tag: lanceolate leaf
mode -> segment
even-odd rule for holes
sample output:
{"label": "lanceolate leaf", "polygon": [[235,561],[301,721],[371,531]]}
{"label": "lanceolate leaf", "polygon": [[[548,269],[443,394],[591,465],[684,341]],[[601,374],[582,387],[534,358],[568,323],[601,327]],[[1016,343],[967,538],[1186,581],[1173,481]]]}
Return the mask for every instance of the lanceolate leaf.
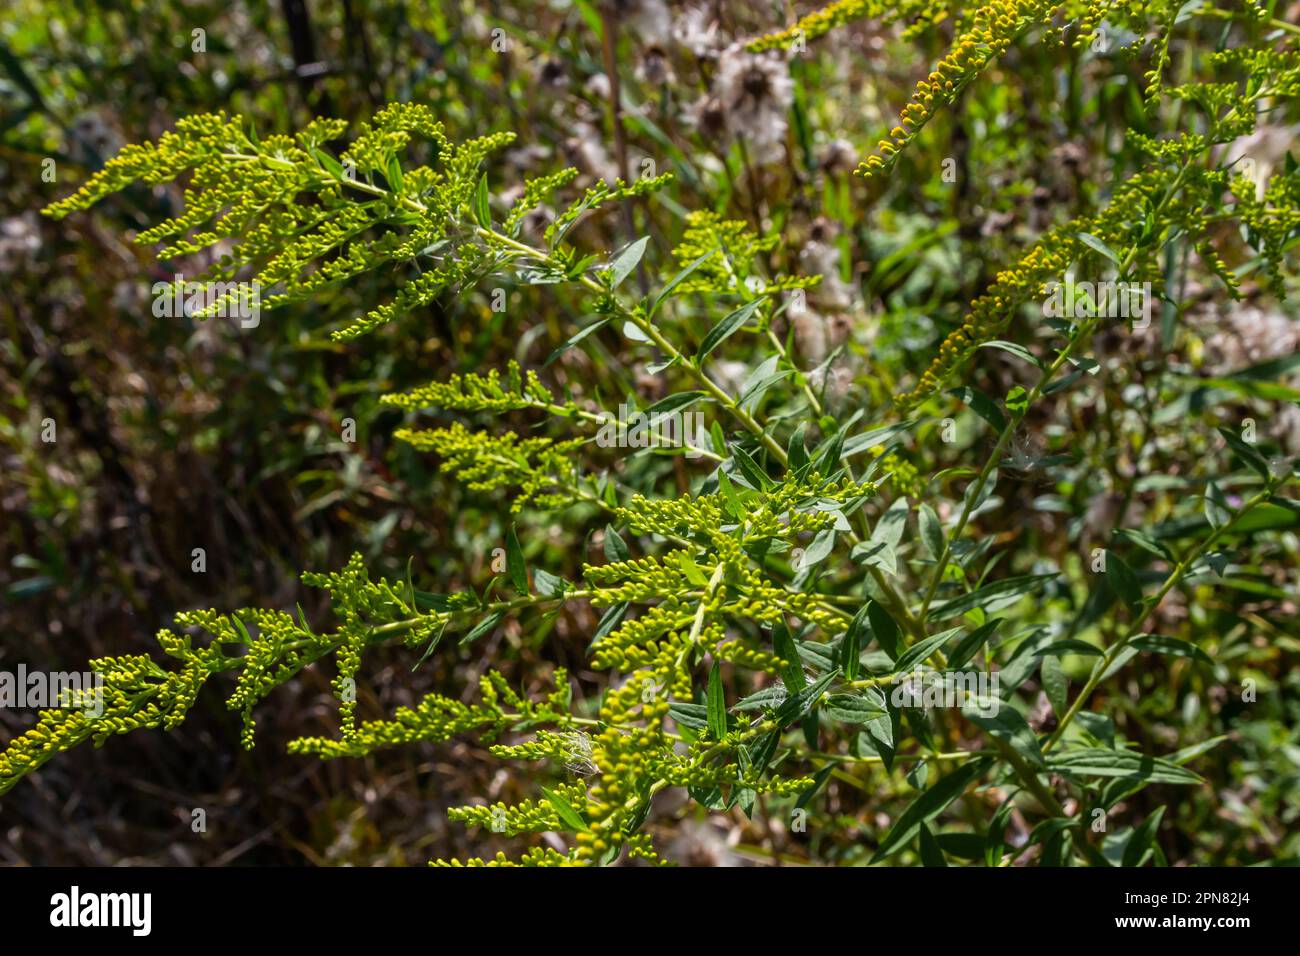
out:
{"label": "lanceolate leaf", "polygon": [[504,617],[504,611],[497,611],[488,615],[481,620],[467,633],[461,638],[460,645],[466,645],[491,632]]}
{"label": "lanceolate leaf", "polygon": [[1141,824],[1133,830],[1125,846],[1121,864],[1125,867],[1139,867],[1149,856],[1166,807],[1162,805],[1155,808]]}
{"label": "lanceolate leaf", "polygon": [[865,604],[853,618],[841,642],[839,654],[841,671],[846,680],[851,681],[856,679],[860,669],[864,633],[867,629],[867,608]]}
{"label": "lanceolate leaf", "polygon": [[939,815],[991,766],[990,758],[976,758],[964,764],[943,777],[913,801],[898,819],[870,861],[875,864],[888,857],[913,840],[919,832],[921,826]]}
{"label": "lanceolate leaf", "polygon": [[1033,767],[1043,767],[1044,759],[1039,743],[1023,716],[1010,705],[995,699],[980,698],[967,703],[962,712],[965,717],[988,732],[1011,748]]}
{"label": "lanceolate leaf", "polygon": [[696,354],[696,362],[702,362],[726,339],[745,324],[755,313],[761,304],[761,300],[757,299],[747,303],[724,317],[711,329],[702,342]]}
{"label": "lanceolate leaf", "polygon": [[714,662],[709,675],[707,690],[707,711],[710,734],[716,740],[721,740],[727,733],[727,720],[725,698],[721,679],[719,663]]}
{"label": "lanceolate leaf", "polygon": [[529,594],[528,572],[523,554],[513,524],[507,531],[506,546],[507,570],[515,589],[521,594]]}
{"label": "lanceolate leaf", "polygon": [[1085,777],[1131,777],[1149,782],[1192,785],[1201,783],[1202,779],[1196,774],[1168,761],[1123,750],[1085,749],[1054,753],[1047,760],[1048,768],[1055,771]]}
{"label": "lanceolate leaf", "polygon": [[1120,556],[1112,552],[1107,555],[1106,580],[1118,598],[1124,602],[1132,611],[1141,607],[1143,599],[1141,587],[1134,572]]}
{"label": "lanceolate leaf", "polygon": [[950,600],[932,608],[929,616],[936,620],[945,620],[978,609],[993,612],[1013,604],[1023,596],[1039,589],[1042,584],[1058,576],[1051,573],[1008,578],[980,588],[969,594]]}
{"label": "lanceolate leaf", "polygon": [[898,499],[881,518],[872,532],[870,539],[854,548],[853,557],[865,565],[878,567],[887,573],[894,575],[897,571],[897,563],[896,550],[904,532],[908,511],[908,505],[905,499]]}
{"label": "lanceolate leaf", "polygon": [[489,192],[486,174],[479,179],[475,189],[473,201],[473,210],[475,219],[481,227],[489,227],[491,223],[491,215],[489,205]]}
{"label": "lanceolate leaf", "polygon": [[566,827],[574,831],[585,831],[589,829],[588,824],[572,805],[559,794],[543,786],[541,789],[546,798]]}
{"label": "lanceolate leaf", "polygon": [[611,289],[616,289],[635,269],[643,257],[650,237],[644,237],[631,243],[620,252],[609,264],[609,285]]}
{"label": "lanceolate leaf", "polygon": [[630,550],[627,545],[614,527],[607,524],[604,531],[603,548],[607,562],[615,563],[628,560],[631,556]]}
{"label": "lanceolate leaf", "polygon": [[943,647],[961,628],[955,628],[931,636],[908,648],[896,661],[896,671],[905,672],[922,663],[936,651]]}
{"label": "lanceolate leaf", "polygon": [[843,694],[833,694],[826,698],[821,707],[821,711],[831,720],[847,723],[863,724],[885,715],[885,711],[865,697]]}
{"label": "lanceolate leaf", "polygon": [[1144,652],[1184,657],[1212,666],[1214,662],[1211,657],[1195,645],[1189,642],[1159,635],[1143,634],[1130,641],[1130,646]]}
{"label": "lanceolate leaf", "polygon": [[871,629],[871,635],[885,653],[892,659],[896,659],[901,651],[899,626],[885,608],[872,599],[867,606],[867,619]]}
{"label": "lanceolate leaf", "polygon": [[930,557],[937,561],[943,550],[945,537],[942,525],[933,509],[927,504],[923,503],[918,506],[918,517],[920,528],[921,538]]}

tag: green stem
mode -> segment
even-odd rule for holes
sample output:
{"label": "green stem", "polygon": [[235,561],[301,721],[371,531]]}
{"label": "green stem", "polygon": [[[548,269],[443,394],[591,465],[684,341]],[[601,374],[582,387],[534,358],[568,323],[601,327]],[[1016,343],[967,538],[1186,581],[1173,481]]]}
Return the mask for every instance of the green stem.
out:
{"label": "green stem", "polygon": [[[1101,315],[1090,318],[1078,326],[1052,364],[1044,371],[1030,391],[1018,411],[1011,412],[992,451],[978,475],[972,488],[967,491],[964,505],[958,521],[946,539],[918,614],[920,620],[924,620],[940,585],[952,552],[952,544],[961,535],[971,516],[975,502],[979,500],[992,472],[1001,459],[1004,450],[1030,408],[1038,399],[1078,346],[1087,339],[1099,323]],[[1181,187],[1189,168],[1189,164],[1184,164],[1152,213],[1152,219],[1158,217]],[[1117,268],[1117,277],[1121,280],[1132,266],[1140,251],[1140,246],[1133,245]]]}
{"label": "green stem", "polygon": [[1166,596],[1183,578],[1191,566],[1249,512],[1272,496],[1276,487],[1270,484],[1246,502],[1231,519],[1223,524],[1175,566],[1162,585],[1120,639],[1110,646],[1093,669],[1088,680],[1042,748],[1046,752],[1058,743],[1068,727],[1099,683],[1104,673],[1124,649],[1141,631],[1141,627]]}

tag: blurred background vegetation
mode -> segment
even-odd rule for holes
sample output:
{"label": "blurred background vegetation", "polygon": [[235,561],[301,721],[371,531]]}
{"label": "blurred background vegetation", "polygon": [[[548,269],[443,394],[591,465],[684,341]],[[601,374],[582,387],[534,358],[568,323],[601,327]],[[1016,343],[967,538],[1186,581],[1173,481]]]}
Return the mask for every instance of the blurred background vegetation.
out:
{"label": "blurred background vegetation", "polygon": [[[151,286],[179,272],[123,238],[177,209],[178,190],[134,188],[91,213],[53,224],[36,211],[73,188],[123,144],[157,137],[186,113],[220,110],[246,115],[262,134],[295,130],[315,114],[361,120],[392,99],[430,104],[455,139],[510,128],[520,137],[492,171],[497,184],[574,164],[582,187],[597,178],[674,171],[666,198],[626,210],[662,262],[686,212],[705,207],[782,237],[768,261],[773,270],[825,274],[812,321],[792,330],[801,357],[878,410],[929,361],[936,343],[1004,264],[1045,228],[1087,208],[1141,161],[1123,133],[1153,129],[1142,99],[1143,62],[1116,44],[1109,52],[1022,42],[927,130],[890,177],[863,180],[850,174],[952,36],[948,21],[856,22],[769,72],[728,76],[727,46],[789,22],[806,4],[564,0],[202,2],[9,0],[0,19],[0,668],[80,669],[88,657],[153,651],[153,635],[179,608],[261,606],[323,612],[322,596],[298,584],[300,570],[336,568],[359,548],[377,573],[414,576],[429,591],[484,584],[509,517],[501,501],[467,492],[389,436],[400,417],[376,397],[459,371],[542,362],[582,316],[542,287],[509,287],[503,312],[485,288],[413,314],[358,344],[333,344],[327,333],[390,295],[396,283],[370,274],[311,303],[264,314],[258,328],[153,315]],[[330,674],[318,668],[279,692],[261,714],[257,750],[238,750],[238,721],[213,694],[173,734],[135,734],[54,762],[0,801],[0,863],[397,864],[495,852],[492,835],[446,824],[446,806],[526,795],[526,780],[474,745],[429,746],[328,765],[282,753],[290,737],[332,733]],[[1164,521],[1186,465],[1207,454],[1213,429],[1179,428],[1191,416],[1254,416],[1283,453],[1300,452],[1300,408],[1221,390],[1172,408],[1160,399],[1187,391],[1166,369],[1209,379],[1275,360],[1294,383],[1300,330],[1294,309],[1246,282],[1244,304],[1188,308],[1176,332],[1098,343],[1105,387],[1088,403],[1046,403],[998,492],[1008,505],[980,525],[987,537],[1076,572],[1096,531]],[[1227,734],[1198,768],[1212,786],[1143,791],[1134,819],[1170,799],[1161,846],[1170,862],[1236,864],[1296,856],[1300,782],[1295,519],[1282,514],[1265,560],[1235,569],[1230,585],[1165,602],[1159,623],[1212,635],[1216,657],[1259,682],[1258,702],[1248,705],[1183,660],[1158,658],[1118,680],[1105,703],[1127,735],[1164,751]],[[359,690],[362,717],[380,717],[430,691],[467,696],[488,659],[520,683],[537,680],[539,659],[567,666],[590,691],[603,683],[582,661],[595,618],[573,609],[525,636],[510,624],[460,658],[449,646],[418,668],[401,648],[377,649]],[[916,791],[901,775],[877,771],[833,782],[824,799],[837,826],[809,834],[817,858],[857,862]],[[679,862],[725,864],[807,856],[781,833],[740,816],[691,820],[666,847]],[[529,561],[571,579],[599,548],[598,519],[532,530]],[[766,98],[779,106],[774,149],[761,154],[733,135],[738,119]],[[1299,117],[1280,111],[1249,148],[1265,172],[1293,146]],[[984,447],[920,442],[908,453],[921,475],[979,457]],[[606,253],[629,238],[626,218],[608,213],[583,224],[580,243]],[[549,382],[579,387],[602,348],[569,351],[548,370]],[[1005,394],[1019,371],[992,356],[970,372],[989,394]],[[1213,48],[1223,24],[1193,17],[1176,42]],[[0,740],[28,726],[31,713],[0,710]],[[190,570],[194,547],[206,549],[206,573]],[[207,832],[191,832],[193,809],[206,810]],[[41,442],[43,420],[56,423],[57,443]],[[340,440],[347,418],[356,421],[356,442]],[[621,467],[671,469],[655,458]],[[1066,444],[1070,463],[1044,464]],[[1274,15],[1297,23],[1297,4]]]}

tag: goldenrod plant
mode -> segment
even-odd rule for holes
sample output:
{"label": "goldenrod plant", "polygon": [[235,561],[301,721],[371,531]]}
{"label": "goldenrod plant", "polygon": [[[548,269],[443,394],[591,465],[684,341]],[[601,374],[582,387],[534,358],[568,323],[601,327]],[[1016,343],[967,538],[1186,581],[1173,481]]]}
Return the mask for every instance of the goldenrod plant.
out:
{"label": "goldenrod plant", "polygon": [[[343,566],[306,571],[301,583],[327,595],[332,617],[322,623],[295,606],[186,610],[157,635],[158,652],[91,660],[104,685],[101,709],[51,708],[0,753],[0,794],[59,757],[140,729],[175,729],[204,695],[224,694],[250,749],[278,688],[321,668],[338,700],[335,732],[275,742],[297,756],[349,762],[389,749],[471,741],[525,780],[528,797],[478,800],[450,809],[451,819],[514,850],[436,863],[454,866],[665,864],[676,821],[711,814],[770,819],[820,862],[1140,865],[1169,861],[1160,828],[1183,792],[1207,787],[1206,760],[1227,738],[1209,735],[1174,748],[1132,719],[1135,666],[1159,660],[1172,684],[1219,685],[1231,696],[1270,678],[1212,630],[1208,607],[1227,608],[1248,579],[1262,603],[1240,612],[1264,636],[1295,625],[1296,463],[1286,444],[1225,414],[1210,424],[1197,411],[1229,396],[1268,410],[1300,405],[1293,356],[1200,381],[1173,362],[1145,357],[1159,384],[1115,386],[1106,356],[1152,334],[1171,347],[1193,301],[1287,296],[1300,230],[1300,169],[1290,154],[1256,181],[1234,147],[1300,96],[1300,31],[1269,4],[1001,1],[976,4],[840,1],[716,53],[715,80],[784,98],[786,60],[872,22],[905,43],[940,36],[947,45],[880,138],[859,142],[851,188],[872,197],[929,162],[947,110],[1019,66],[1006,59],[1025,44],[1069,51],[1115,42],[1119,57],[1099,62],[1133,90],[1146,125],[1125,131],[1120,162],[1008,249],[988,282],[944,287],[946,324],[908,342],[911,372],[873,367],[872,348],[826,342],[825,302],[863,290],[861,275],[807,267],[778,207],[739,212],[695,182],[678,192],[689,163],[598,178],[562,165],[515,177],[502,155],[527,146],[523,131],[481,129],[415,100],[384,105],[359,125],[327,117],[274,133],[234,111],[191,114],[151,141],[126,146],[45,215],[70,222],[139,189],[177,188],[181,206],[133,235],[163,261],[200,260],[203,303],[190,318],[215,322],[245,286],[258,290],[264,335],[274,336],[276,312],[390,282],[396,291],[312,332],[340,358],[413,349],[424,311],[508,285],[554,305],[541,361],[522,347],[495,365],[439,373],[415,388],[375,386],[388,440],[433,463],[500,522],[500,558],[464,587],[438,594],[411,573],[384,576],[361,546]],[[1174,459],[1113,433],[1115,523],[1077,514],[1064,547],[1044,546],[1028,515],[982,531],[1021,483],[1046,510],[1079,507],[1085,477],[1066,471],[1101,400],[1143,428],[1197,430]],[[480,665],[464,694],[433,693],[386,716],[358,694],[370,653],[399,645],[412,664],[468,654]],[[489,652],[502,630],[544,648],[548,622],[577,608],[593,608],[581,680],[567,654],[526,682]],[[900,810],[854,853],[810,835],[847,825],[832,790],[884,786],[909,793]],[[546,535],[571,526],[598,543],[571,578],[538,560]],[[583,226],[598,221],[672,224],[593,247]],[[686,793],[690,807],[665,814],[655,799],[667,789]],[[553,375],[577,355],[586,381]],[[798,202],[836,202],[830,181]],[[782,119],[768,146],[801,135]],[[1225,38],[1200,49],[1206,20]],[[808,123],[807,89],[790,123]],[[756,145],[737,170],[767,161]],[[1136,799],[1153,787],[1170,809]],[[1144,518],[1129,503],[1149,494]]]}

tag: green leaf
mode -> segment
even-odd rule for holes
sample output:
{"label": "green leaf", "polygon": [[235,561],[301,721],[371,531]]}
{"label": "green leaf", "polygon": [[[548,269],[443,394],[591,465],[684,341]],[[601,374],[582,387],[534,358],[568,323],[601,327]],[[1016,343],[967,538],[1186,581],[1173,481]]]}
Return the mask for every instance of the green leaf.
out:
{"label": "green leaf", "polygon": [[1201,394],[1217,389],[1225,390],[1242,396],[1270,401],[1300,402],[1300,389],[1278,382],[1249,379],[1225,378],[1191,378],[1195,383],[1196,393]]}
{"label": "green leaf", "polygon": [[876,754],[882,758],[882,763],[887,772],[891,770],[896,749],[895,740],[895,725],[899,716],[896,710],[890,708],[884,694],[875,688],[866,688],[862,695],[882,709],[887,710],[887,715],[869,721],[866,725],[865,739],[861,734],[858,739],[859,748],[865,743],[868,751]]}
{"label": "green leaf", "polygon": [[1126,867],[1139,867],[1151,853],[1153,843],[1167,805],[1159,805],[1141,824],[1133,830],[1125,846],[1121,866]]}
{"label": "green leaf", "polygon": [[865,697],[845,694],[835,694],[827,697],[821,706],[821,712],[833,721],[852,724],[865,724],[870,721],[886,715],[886,711]]}
{"label": "green leaf", "polygon": [[1231,518],[1231,512],[1222,491],[1214,481],[1207,481],[1204,499],[1204,509],[1205,515],[1211,526],[1216,529],[1226,524]]}
{"label": "green leaf", "polygon": [[906,672],[923,662],[962,629],[954,628],[928,637],[921,641],[909,647],[897,660],[894,668],[895,672]]}
{"label": "green leaf", "polygon": [[984,855],[986,866],[992,868],[1000,865],[1005,843],[1005,830],[1012,814],[1016,808],[1015,799],[1016,791],[1012,791],[1011,795],[1007,796],[995,812],[986,833]]}
{"label": "green leaf", "polygon": [[834,771],[836,765],[830,764],[817,772],[814,776],[812,785],[800,793],[795,805],[795,809],[803,809],[821,789]]}
{"label": "green leaf", "polygon": [[752,317],[762,303],[762,299],[756,299],[743,305],[720,320],[707,334],[701,344],[695,356],[697,363],[702,363],[706,357],[726,339],[741,327]]}
{"label": "green leaf", "polygon": [[1122,264],[1122,259],[1109,245],[1099,238],[1089,233],[1076,233],[1077,238],[1090,248],[1109,260],[1118,267]]}
{"label": "green leaf", "polygon": [[610,323],[611,317],[605,317],[581,329],[554,350],[550,354],[543,363],[543,368],[548,366],[563,353],[577,344],[587,337]]}
{"label": "green leaf", "polygon": [[507,571],[516,590],[522,595],[530,594],[527,568],[521,547],[513,523],[508,530],[506,540]]}
{"label": "green leaf", "polygon": [[649,241],[649,237],[644,237],[629,244],[615,256],[608,266],[608,282],[610,290],[617,288],[637,266],[643,257]]}
{"label": "green leaf", "polygon": [[867,608],[865,604],[854,616],[841,642],[839,650],[841,672],[846,680],[854,681],[860,671],[864,632],[867,628]]}
{"label": "green leaf", "polygon": [[1047,760],[1047,766],[1052,771],[1080,776],[1133,778],[1154,783],[1196,785],[1204,782],[1200,776],[1169,761],[1146,756],[1131,751],[1090,748],[1051,754]]}
{"label": "green leaf", "polygon": [[801,422],[790,436],[787,447],[787,455],[790,469],[798,473],[802,472],[805,465],[809,464],[809,459],[805,444],[807,429],[807,422]]}
{"label": "green leaf", "polygon": [[871,629],[872,636],[880,647],[892,660],[896,660],[901,650],[900,643],[900,628],[886,609],[876,601],[870,600],[867,606],[867,616]]}
{"label": "green leaf", "polygon": [[648,407],[643,414],[650,420],[677,412],[689,407],[707,397],[706,393],[702,391],[687,391],[669,395]]}
{"label": "green leaf", "polygon": [[662,304],[667,300],[675,288],[698,269],[703,264],[714,256],[718,249],[714,247],[689,264],[675,275],[661,291],[654,300],[646,318],[651,318]]}
{"label": "green leaf", "polygon": [[[385,174],[391,191],[396,194],[401,194],[403,190],[404,178],[399,158],[395,153],[388,157],[385,170]],[[485,178],[481,183],[486,188]],[[481,223],[485,225],[490,224],[490,216],[488,223]]]}
{"label": "green leaf", "polygon": [[1249,467],[1267,482],[1270,478],[1270,470],[1267,460],[1253,447],[1228,428],[1220,427],[1218,430],[1234,453]]}
{"label": "green leaf", "polygon": [[610,564],[629,560],[631,556],[628,546],[612,525],[607,524],[604,531],[603,548],[606,559]]}
{"label": "green leaf", "polygon": [[962,860],[977,861],[983,859],[985,844],[985,835],[975,832],[943,832],[935,834],[936,842],[945,855],[954,857]]}
{"label": "green leaf", "polygon": [[920,825],[919,840],[919,851],[923,866],[930,867],[947,867],[948,865],[940,846],[928,827],[924,823]]}
{"label": "green leaf", "polygon": [[332,176],[337,179],[342,180],[346,178],[346,174],[343,166],[336,158],[327,151],[323,149],[312,149],[311,154],[323,168]]}
{"label": "green leaf", "polygon": [[900,498],[892,504],[876,525],[868,541],[856,545],[851,554],[852,558],[867,566],[874,566],[891,575],[897,574],[896,549],[904,532],[909,509],[906,499]]}
{"label": "green leaf", "polygon": [[789,691],[793,693],[803,689],[807,682],[800,661],[798,650],[792,635],[785,624],[779,622],[773,629],[773,651],[777,657],[787,662],[787,666],[781,670],[782,679]]}
{"label": "green leaf", "polygon": [[1142,589],[1133,571],[1119,555],[1113,552],[1107,552],[1106,580],[1116,597],[1125,603],[1133,612],[1141,608],[1143,601]]}
{"label": "green leaf", "polygon": [[724,690],[722,685],[719,662],[715,661],[710,672],[707,689],[707,717],[710,734],[715,740],[721,740],[727,734],[727,719]]}
{"label": "green leaf", "polygon": [[773,718],[780,727],[784,727],[801,718],[812,709],[822,694],[835,678],[834,672],[825,675],[815,682],[805,687],[797,693],[789,696],[777,709]]}
{"label": "green leaf", "polygon": [[675,722],[683,727],[695,730],[704,730],[708,728],[707,710],[705,705],[675,701],[669,703],[669,715]]}
{"label": "green leaf", "polygon": [[497,611],[488,615],[477,623],[474,628],[461,638],[459,644],[463,646],[468,644],[490,632],[504,618],[504,611]]}
{"label": "green leaf", "polygon": [[912,787],[918,791],[924,791],[929,778],[929,764],[924,760],[920,760],[914,764],[912,768],[906,775],[906,780]]}
{"label": "green leaf", "polygon": [[1011,577],[980,588],[975,591],[933,607],[927,617],[937,620],[943,620],[961,615],[976,609],[993,612],[1011,605],[1024,595],[1037,590],[1042,584],[1059,576],[1054,573]]}
{"label": "green leaf", "polygon": [[1167,547],[1145,533],[1131,529],[1116,529],[1115,534],[1135,544],[1151,553],[1167,560],[1174,561],[1174,556]]}
{"label": "green leaf", "polygon": [[742,699],[732,706],[731,710],[744,712],[773,709],[786,699],[788,692],[784,686],[774,685],[760,690]]}
{"label": "green leaf", "polygon": [[879,862],[909,843],[916,837],[922,826],[937,817],[991,766],[991,759],[984,757],[969,761],[939,780],[926,791],[918,796],[902,813],[871,859],[871,863]]}
{"label": "green leaf", "polygon": [[[716,472],[719,489],[723,496],[727,511],[733,519],[742,520],[746,512],[743,502],[735,486],[724,471],[720,469]],[[719,450],[719,454],[726,455],[727,451],[725,445]],[[714,425],[715,429],[717,425],[715,421]]]}
{"label": "green leaf", "polygon": [[812,541],[806,549],[798,566],[798,570],[805,570],[813,568],[824,560],[833,551],[836,535],[836,531],[828,528],[817,532]]}
{"label": "green leaf", "polygon": [[1038,368],[1042,368],[1042,362],[1027,349],[1019,344],[1002,340],[992,340],[981,344],[977,347],[999,349],[1020,358]]}
{"label": "green leaf", "polygon": [[1034,767],[1039,768],[1044,767],[1044,758],[1039,742],[1023,716],[1013,707],[1001,701],[980,699],[966,704],[962,709],[963,716],[1011,748]]}
{"label": "green leaf", "polygon": [[533,574],[533,580],[537,593],[546,596],[560,596],[570,588],[569,581],[542,568],[536,568]]}
{"label": "green leaf", "polygon": [[941,523],[936,513],[930,505],[923,503],[918,506],[918,511],[921,539],[930,557],[937,561],[944,550],[945,535]]}
{"label": "green leaf", "polygon": [[740,472],[753,488],[760,491],[766,491],[775,484],[772,480],[754,460],[748,453],[738,446],[732,446],[731,451],[732,459]]}
{"label": "green leaf", "polygon": [[632,341],[647,344],[653,343],[651,337],[635,322],[631,320],[626,320],[622,327],[622,334],[628,339]]}
{"label": "green leaf", "polygon": [[1066,712],[1068,704],[1068,688],[1069,682],[1060,663],[1060,658],[1055,655],[1043,655],[1040,665],[1040,675],[1044,692],[1058,718]]}
{"label": "green leaf", "polygon": [[1081,709],[1077,714],[1075,719],[1077,724],[1088,734],[1105,745],[1106,749],[1113,748],[1115,737],[1115,729],[1113,720],[1105,715]]}
{"label": "green leaf", "polygon": [[963,386],[949,390],[948,394],[958,398],[996,431],[1000,432],[1006,427],[1006,418],[1002,411],[988,395],[970,386]]}
{"label": "green leaf", "polygon": [[561,821],[569,828],[578,832],[589,830],[587,822],[577,810],[561,795],[543,786],[541,790]]}
{"label": "green leaf", "polygon": [[837,457],[850,457],[872,447],[886,444],[890,439],[911,429],[918,423],[916,419],[884,426],[880,426],[854,436],[844,441],[842,450]]}
{"label": "green leaf", "polygon": [[1144,652],[1163,654],[1189,658],[1213,667],[1213,659],[1200,648],[1190,642],[1170,637],[1150,634],[1142,634],[1130,641],[1129,646]]}
{"label": "green leaf", "polygon": [[1004,400],[1004,403],[1007,409],[1017,416],[1023,415],[1028,406],[1028,392],[1021,386],[1016,384],[1008,393]]}
{"label": "green leaf", "polygon": [[479,180],[476,186],[473,198],[472,209],[476,222],[485,229],[491,227],[491,218],[487,174],[485,173]]}
{"label": "green leaf", "polygon": [[774,730],[761,738],[751,751],[751,760],[756,776],[764,773],[776,750],[781,735],[779,730]]}
{"label": "green leaf", "polygon": [[738,403],[743,408],[752,413],[756,411],[763,398],[770,389],[778,383],[794,374],[794,369],[775,370],[776,364],[774,360],[770,365],[764,363],[743,385]]}
{"label": "green leaf", "polygon": [[599,641],[613,630],[621,622],[629,607],[631,602],[621,602],[608,608],[604,613],[599,621],[588,650],[589,652]]}
{"label": "green leaf", "polygon": [[679,566],[689,583],[697,587],[707,587],[708,579],[695,561],[693,556],[687,551],[680,551],[678,555]]}
{"label": "green leaf", "polygon": [[839,430],[819,444],[814,452],[813,468],[825,477],[836,473],[840,467],[839,463],[843,455],[845,435],[843,430]]}
{"label": "green leaf", "polygon": [[948,663],[949,669],[958,669],[971,660],[989,639],[1003,620],[999,618],[994,618],[975,629],[960,641],[949,657]]}

